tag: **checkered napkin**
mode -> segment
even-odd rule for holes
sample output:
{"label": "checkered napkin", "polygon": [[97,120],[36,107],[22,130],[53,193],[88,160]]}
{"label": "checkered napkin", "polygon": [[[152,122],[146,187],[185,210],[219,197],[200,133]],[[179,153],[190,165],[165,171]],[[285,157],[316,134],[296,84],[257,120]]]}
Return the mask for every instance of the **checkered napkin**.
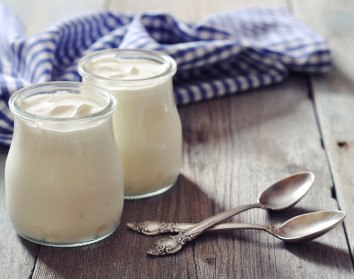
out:
{"label": "checkered napkin", "polygon": [[324,39],[300,22],[284,8],[252,8],[216,14],[199,23],[185,23],[168,14],[160,13],[146,13],[134,16],[121,13],[114,13],[106,11],[84,14],[61,21],[41,33],[26,37],[18,18],[0,2],[0,144],[10,144],[13,128],[13,119],[8,109],[7,102],[11,93],[25,86],[42,82],[56,80],[80,81],[81,79],[77,71],[77,62],[83,56],[94,51],[110,48],[138,48],[158,50],[169,54],[177,61],[178,71],[174,79],[174,93],[177,104],[186,104],[216,97],[227,95],[276,83],[284,79],[290,71],[305,72],[320,72],[328,70],[330,63],[329,49]]}

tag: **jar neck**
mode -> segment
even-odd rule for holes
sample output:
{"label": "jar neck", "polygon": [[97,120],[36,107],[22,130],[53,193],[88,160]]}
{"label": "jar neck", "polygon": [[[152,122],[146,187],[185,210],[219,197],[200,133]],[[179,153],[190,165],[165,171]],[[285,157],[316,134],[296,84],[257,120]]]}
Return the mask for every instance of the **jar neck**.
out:
{"label": "jar neck", "polygon": [[177,67],[176,61],[170,56],[161,52],[138,49],[108,49],[88,54],[79,61],[78,70],[81,76],[86,79],[93,79],[96,84],[105,88],[116,87],[144,87],[150,84],[162,82],[171,78],[176,73]]}
{"label": "jar neck", "polygon": [[91,118],[77,120],[73,121],[66,121],[65,123],[61,121],[43,121],[37,118],[24,118],[16,114],[14,118],[15,122],[15,126],[14,132],[18,131],[17,127],[21,128],[25,128],[39,130],[45,130],[49,131],[67,133],[69,132],[80,131],[96,127],[102,125],[106,123],[110,123],[112,119],[112,113],[103,117],[96,119],[89,119]]}
{"label": "jar neck", "polygon": [[156,79],[149,81],[150,80],[138,81],[128,81],[130,82],[122,81],[114,81],[102,79],[91,75],[83,75],[82,81],[85,83],[95,85],[105,89],[110,92],[125,91],[131,92],[138,91],[142,92],[146,89],[152,88],[153,87],[157,87],[161,86],[165,84],[172,84],[172,78],[166,78]]}
{"label": "jar neck", "polygon": [[173,90],[172,79],[165,80],[155,83],[149,84],[145,86],[131,86],[127,87],[123,86],[118,86],[114,84],[105,85],[97,84],[98,81],[90,77],[85,77],[83,80],[84,83],[93,84],[100,86],[106,86],[105,89],[118,99],[118,110],[120,105],[121,98],[128,99],[133,99],[137,102],[142,101],[148,101],[150,102],[154,100],[160,103],[171,103],[171,105],[175,105]]}
{"label": "jar neck", "polygon": [[44,124],[48,123],[52,124],[57,122],[57,125],[80,125],[87,121],[91,122],[100,119],[104,119],[112,114],[116,107],[116,101],[109,93],[100,87],[74,82],[48,82],[21,89],[16,92],[10,97],[9,104],[10,109],[14,116],[25,121]]}

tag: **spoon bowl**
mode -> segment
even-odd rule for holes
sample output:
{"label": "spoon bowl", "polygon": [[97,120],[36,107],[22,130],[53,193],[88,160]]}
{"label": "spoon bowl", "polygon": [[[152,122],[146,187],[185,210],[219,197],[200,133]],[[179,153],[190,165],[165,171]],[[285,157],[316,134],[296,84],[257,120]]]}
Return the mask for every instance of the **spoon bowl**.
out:
{"label": "spoon bowl", "polygon": [[305,171],[294,174],[278,181],[261,193],[258,199],[259,204],[264,208],[276,211],[285,209],[294,205],[309,191],[314,181],[315,177],[312,172]]}
{"label": "spoon bowl", "polygon": [[289,220],[283,224],[278,228],[274,229],[271,233],[281,239],[287,242],[297,243],[311,240],[319,237],[326,233],[337,225],[343,221],[346,215],[343,211],[334,210],[332,211],[321,211],[309,213],[297,216]]}

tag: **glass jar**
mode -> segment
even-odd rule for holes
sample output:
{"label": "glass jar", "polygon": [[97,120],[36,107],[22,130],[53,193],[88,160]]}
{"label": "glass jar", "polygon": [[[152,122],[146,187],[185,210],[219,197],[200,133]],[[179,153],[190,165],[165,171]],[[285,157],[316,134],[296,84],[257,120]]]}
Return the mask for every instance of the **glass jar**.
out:
{"label": "glass jar", "polygon": [[113,123],[116,141],[121,155],[124,173],[124,190],[126,199],[135,199],[148,197],[163,193],[175,184],[180,171],[182,152],[182,139],[181,122],[174,99],[172,78],[176,71],[176,63],[170,56],[155,51],[110,49],[89,54],[80,60],[78,68],[84,83],[96,85],[106,89],[117,99],[119,108],[113,115]]}
{"label": "glass jar", "polygon": [[[96,242],[112,234],[119,224],[122,212],[124,192],[122,168],[112,129],[112,114],[116,106],[116,101],[110,94],[101,88],[74,82],[49,82],[21,89],[13,94],[8,102],[15,119],[13,139],[8,155],[5,170],[5,185],[7,210],[13,225],[18,234],[31,241],[44,245],[65,247],[80,246]],[[65,115],[75,104],[73,100],[79,104],[74,117]],[[83,100],[93,104],[94,112],[90,112],[87,105],[82,105]],[[48,107],[51,111],[47,116],[40,113]],[[29,101],[37,111],[29,111]],[[55,94],[67,94],[64,98],[55,96]],[[52,103],[47,99],[56,98]]]}

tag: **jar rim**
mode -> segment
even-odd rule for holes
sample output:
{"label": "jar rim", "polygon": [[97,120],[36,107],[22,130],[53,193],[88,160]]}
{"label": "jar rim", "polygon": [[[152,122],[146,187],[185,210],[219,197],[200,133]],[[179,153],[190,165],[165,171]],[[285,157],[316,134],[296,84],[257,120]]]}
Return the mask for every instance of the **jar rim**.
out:
{"label": "jar rim", "polygon": [[[27,120],[34,120],[46,122],[77,122],[91,120],[98,120],[106,117],[114,111],[117,105],[116,99],[107,91],[100,87],[79,82],[61,81],[52,81],[50,82],[45,82],[35,85],[28,86],[21,89],[12,94],[9,100],[9,108],[14,115]],[[84,116],[64,117],[58,117],[44,116],[28,112],[21,107],[20,102],[22,100],[26,97],[37,95],[42,93],[51,94],[58,92],[59,91],[68,91],[73,94],[76,94],[80,92],[88,92],[104,100],[105,104],[99,111]]]}
{"label": "jar rim", "polygon": [[[133,86],[139,84],[147,82],[157,81],[167,79],[171,77],[175,74],[177,70],[177,66],[176,62],[170,55],[160,52],[152,50],[134,49],[113,49],[107,49],[94,52],[86,55],[79,60],[78,66],[78,70],[79,74],[83,77],[93,78],[102,82],[106,82],[116,84],[120,84],[124,83],[125,86],[128,83]],[[119,55],[132,59],[147,59],[166,64],[167,68],[163,72],[146,78],[132,79],[128,79],[106,78],[93,73],[87,70],[87,64],[92,62],[92,60],[101,56],[103,58],[108,56],[112,54]]]}

